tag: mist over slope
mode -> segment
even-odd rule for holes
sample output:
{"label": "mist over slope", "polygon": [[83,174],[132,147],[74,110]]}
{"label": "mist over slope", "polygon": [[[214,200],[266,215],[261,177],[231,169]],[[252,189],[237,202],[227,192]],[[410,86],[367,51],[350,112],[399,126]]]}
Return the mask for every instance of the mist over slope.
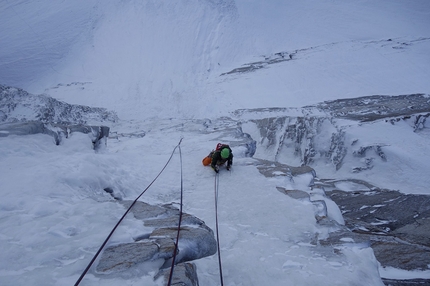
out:
{"label": "mist over slope", "polygon": [[[6,1],[0,8],[3,23],[10,28],[0,31],[3,44],[0,48],[0,76],[2,83],[23,88],[33,93],[46,93],[58,99],[77,104],[94,105],[116,110],[121,118],[179,117],[215,117],[240,108],[283,106],[301,106],[331,99],[378,94],[398,94],[424,92],[429,89],[429,71],[430,55],[426,52],[429,47],[429,5],[427,1],[293,1],[233,1],[227,0],[209,1],[196,0],[184,2],[154,1],[112,1],[108,2],[82,1],[71,4],[51,4],[49,0],[40,3],[24,2],[16,5]],[[293,60],[243,76],[219,76],[245,64],[263,60],[281,52],[293,55]]]}

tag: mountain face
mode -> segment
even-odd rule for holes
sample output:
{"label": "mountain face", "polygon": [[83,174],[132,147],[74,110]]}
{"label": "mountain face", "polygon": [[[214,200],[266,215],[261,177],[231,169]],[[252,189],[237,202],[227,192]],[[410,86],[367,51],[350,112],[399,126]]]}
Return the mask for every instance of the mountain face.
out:
{"label": "mountain face", "polygon": [[114,122],[118,120],[117,115],[113,112],[102,108],[74,105],[59,101],[45,95],[33,95],[19,88],[8,87],[0,84],[0,119],[2,123],[22,122],[36,120],[45,123],[62,123],[85,124],[91,122]]}
{"label": "mountain face", "polygon": [[[376,136],[373,132],[362,138],[356,128],[368,129],[367,125],[394,128],[398,134],[420,134],[428,129],[426,120],[430,113],[429,96],[424,94],[395,96],[372,96],[323,102],[314,106],[299,108],[281,108],[241,109],[232,113],[232,117],[213,120],[180,120],[178,124],[167,123],[160,131],[165,134],[172,130],[187,134],[214,134],[218,140],[228,142],[233,149],[236,158],[254,157],[252,163],[266,179],[283,178],[289,183],[278,183],[276,189],[288,197],[299,202],[310,202],[314,207],[314,215],[319,227],[330,229],[327,236],[319,234],[308,242],[314,245],[341,247],[347,238],[354,244],[372,248],[376,257],[383,267],[420,271],[425,269],[429,246],[426,232],[430,207],[427,195],[405,195],[384,185],[376,186],[365,180],[368,175],[377,172],[383,174],[400,160],[388,147],[397,141],[368,141]],[[2,86],[2,101],[1,110],[4,121],[0,126],[1,136],[25,135],[41,133],[53,136],[57,145],[63,145],[74,132],[91,133],[95,150],[105,150],[109,141],[122,138],[147,138],[154,130],[134,131],[126,133],[116,130],[109,135],[109,127],[95,127],[82,125],[89,120],[102,122],[115,126],[118,119],[115,114],[104,109],[70,105],[45,96],[35,96],[19,89]],[[169,239],[160,240],[158,232],[170,231],[169,238],[174,239],[173,233],[177,217],[159,219],[160,215],[152,214],[154,208],[166,213],[165,207],[151,206],[143,203],[144,207],[134,207],[132,211],[136,219],[145,219],[145,225],[155,227],[154,235],[140,234],[133,238],[135,242],[125,242],[107,247],[100,259],[97,268],[99,273],[114,273],[123,279],[128,279],[136,266],[156,258],[166,261],[159,266],[170,264],[172,245]],[[193,218],[188,236],[182,236],[182,243],[195,245],[190,248],[183,248],[178,262],[194,260],[213,254],[215,245],[213,231],[197,218]],[[175,278],[193,285],[198,285],[198,275],[195,264],[187,262],[178,266]],[[123,200],[124,194],[108,186],[105,191],[126,206],[131,205]],[[320,165],[325,165],[334,178],[320,177]],[[168,275],[163,266],[154,279],[164,276],[166,280]],[[388,283],[402,285],[400,280],[384,279]],[[205,236],[195,232],[196,228],[204,228]],[[424,283],[421,278],[407,283]],[[212,249],[208,254],[205,245],[211,245]],[[347,173],[349,178],[335,177]],[[391,185],[399,185],[392,177]],[[413,263],[408,257],[414,252]],[[178,212],[172,206],[168,212]],[[138,271],[142,276],[147,272]],[[184,232],[189,223],[183,226]],[[203,253],[198,255],[186,253]],[[417,183],[414,188],[420,187]]]}
{"label": "mountain face", "polygon": [[[429,4],[427,0],[409,1],[319,1],[193,0],[184,2],[141,0],[99,2],[91,0],[55,3],[44,1],[0,2],[0,32],[0,187],[2,198],[0,205],[0,251],[4,258],[0,265],[0,285],[73,285],[115,223],[145,187],[149,185],[170,155],[168,168],[122,223],[84,279],[86,285],[110,284],[115,285],[166,285],[174,247],[180,206],[184,208],[184,223],[178,245],[178,263],[173,281],[187,285],[218,285],[222,267],[225,282],[230,285],[417,285],[429,284],[429,162],[430,68]],[[222,167],[219,176],[199,163],[220,142],[230,144],[235,160],[230,173]],[[224,263],[216,261],[215,249]]]}

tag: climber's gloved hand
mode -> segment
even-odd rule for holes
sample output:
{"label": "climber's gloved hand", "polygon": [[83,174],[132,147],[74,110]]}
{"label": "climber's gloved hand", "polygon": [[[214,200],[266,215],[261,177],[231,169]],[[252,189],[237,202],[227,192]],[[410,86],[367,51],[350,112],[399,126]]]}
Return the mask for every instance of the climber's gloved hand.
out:
{"label": "climber's gloved hand", "polygon": [[216,166],[212,168],[214,169],[213,170],[217,173],[219,173],[219,168],[220,167]]}
{"label": "climber's gloved hand", "polygon": [[231,168],[231,166],[229,165],[227,165],[226,169],[229,171]]}

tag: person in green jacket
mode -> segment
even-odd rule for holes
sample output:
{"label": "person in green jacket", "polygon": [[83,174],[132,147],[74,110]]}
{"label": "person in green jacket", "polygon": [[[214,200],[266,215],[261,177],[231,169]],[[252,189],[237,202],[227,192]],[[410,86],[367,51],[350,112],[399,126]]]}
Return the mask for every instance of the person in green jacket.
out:
{"label": "person in green jacket", "polygon": [[211,152],[211,166],[213,170],[217,173],[219,172],[219,167],[227,163],[226,170],[230,170],[233,163],[233,154],[231,148],[227,145],[222,145],[220,149],[215,151]]}

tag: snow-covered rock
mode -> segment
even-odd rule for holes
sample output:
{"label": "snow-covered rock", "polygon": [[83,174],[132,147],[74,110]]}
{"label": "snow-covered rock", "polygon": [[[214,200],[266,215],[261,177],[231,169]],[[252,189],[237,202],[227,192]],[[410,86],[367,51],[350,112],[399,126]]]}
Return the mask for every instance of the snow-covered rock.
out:
{"label": "snow-covered rock", "polygon": [[86,124],[94,122],[116,122],[118,118],[116,114],[103,108],[90,107],[81,105],[75,105],[66,103],[45,95],[34,95],[27,92],[23,89],[7,86],[0,84],[0,123],[11,123],[19,121],[39,121],[45,123],[70,124]]}
{"label": "snow-covered rock", "polygon": [[[332,189],[326,192],[331,199],[339,205],[348,228],[354,233],[353,237],[362,236],[358,240],[368,240],[374,251],[377,259],[384,267],[391,267],[408,270],[426,270],[428,266],[428,258],[430,254],[430,197],[423,195],[403,194],[397,191],[387,190],[381,190],[363,181],[346,180],[330,182]],[[355,184],[355,191],[347,187]]]}
{"label": "snow-covered rock", "polygon": [[[98,273],[103,274],[119,273],[119,275],[126,276],[137,271],[144,272],[142,269],[157,271],[171,266],[175,248],[176,237],[178,234],[178,229],[180,214],[179,210],[172,205],[153,205],[140,201],[136,201],[130,211],[136,219],[142,220],[144,226],[153,229],[148,233],[144,233],[134,238],[135,242],[129,242],[119,243],[106,247],[101,256],[96,269]],[[213,231],[201,220],[196,217],[182,212],[181,221],[181,226],[179,234],[178,251],[175,260],[175,264],[195,260],[215,254],[217,249]],[[129,201],[120,201],[125,207],[129,208],[133,202]],[[176,279],[184,279],[190,275],[181,276],[178,273]],[[197,274],[193,271],[192,281],[197,280]],[[184,271],[188,273],[190,267],[187,263],[186,270],[176,270],[182,272]],[[154,277],[158,278],[160,274]]]}

